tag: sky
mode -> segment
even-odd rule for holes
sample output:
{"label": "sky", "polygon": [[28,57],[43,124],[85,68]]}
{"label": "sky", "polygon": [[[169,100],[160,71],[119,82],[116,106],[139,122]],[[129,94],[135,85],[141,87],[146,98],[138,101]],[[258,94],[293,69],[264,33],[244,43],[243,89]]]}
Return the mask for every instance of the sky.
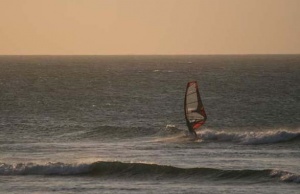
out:
{"label": "sky", "polygon": [[207,54],[300,54],[300,0],[0,0],[0,55],[146,55]]}

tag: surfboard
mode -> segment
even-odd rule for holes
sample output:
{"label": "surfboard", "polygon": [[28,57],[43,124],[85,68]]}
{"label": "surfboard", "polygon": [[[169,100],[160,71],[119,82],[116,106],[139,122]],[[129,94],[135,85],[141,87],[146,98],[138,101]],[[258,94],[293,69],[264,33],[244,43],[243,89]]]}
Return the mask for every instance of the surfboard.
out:
{"label": "surfboard", "polygon": [[184,108],[186,123],[189,128],[190,132],[196,133],[195,132],[195,130],[199,128],[204,124],[207,119],[207,116],[201,99],[198,87],[197,81],[191,81],[187,83],[185,95],[184,104]]}

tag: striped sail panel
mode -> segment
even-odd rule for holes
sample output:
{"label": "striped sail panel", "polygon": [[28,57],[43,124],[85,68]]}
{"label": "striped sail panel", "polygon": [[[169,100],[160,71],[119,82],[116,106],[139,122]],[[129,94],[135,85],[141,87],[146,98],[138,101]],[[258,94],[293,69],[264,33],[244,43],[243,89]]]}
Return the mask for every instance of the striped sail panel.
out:
{"label": "striped sail panel", "polygon": [[207,117],[201,100],[199,92],[198,85],[196,81],[191,81],[193,82],[188,82],[186,90],[185,99],[185,117],[187,121],[193,128],[194,129],[200,128],[202,124],[203,125]]}

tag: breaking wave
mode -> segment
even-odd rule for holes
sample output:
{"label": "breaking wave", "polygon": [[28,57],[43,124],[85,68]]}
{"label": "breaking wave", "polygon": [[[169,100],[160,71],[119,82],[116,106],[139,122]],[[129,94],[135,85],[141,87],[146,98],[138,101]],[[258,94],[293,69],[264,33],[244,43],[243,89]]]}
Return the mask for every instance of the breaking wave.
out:
{"label": "breaking wave", "polygon": [[115,161],[116,162],[100,161],[99,162],[79,164],[52,163],[42,164],[28,163],[10,164],[0,163],[0,176],[11,175],[39,175],[72,176],[78,176],[82,175],[87,176],[93,176],[109,178],[127,178],[135,179],[133,178],[144,179],[188,179],[197,180],[202,179],[221,180],[231,180],[270,181],[279,180],[285,182],[289,182],[300,183],[300,175],[294,173],[278,170],[267,169],[265,170],[226,170],[210,168],[180,168],[172,166],[142,163],[126,163]]}
{"label": "breaking wave", "polygon": [[292,141],[298,139],[300,139],[300,132],[298,131],[277,130],[275,131],[253,132],[233,132],[221,131],[205,130],[198,133],[202,140],[215,140],[220,141],[237,142],[243,144],[248,144],[252,145],[261,144],[268,144],[284,142]]}

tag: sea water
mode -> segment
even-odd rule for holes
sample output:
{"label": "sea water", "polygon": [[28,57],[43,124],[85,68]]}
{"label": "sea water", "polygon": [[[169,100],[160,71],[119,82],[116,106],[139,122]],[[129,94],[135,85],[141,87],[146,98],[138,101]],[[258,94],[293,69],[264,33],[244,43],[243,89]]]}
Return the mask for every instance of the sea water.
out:
{"label": "sea water", "polygon": [[[299,113],[300,79],[300,55],[260,55],[228,56],[0,56],[0,193],[199,193],[300,193],[300,117]],[[198,130],[199,140],[191,138],[185,125],[183,105],[186,83],[193,80],[198,81],[200,93],[208,118],[206,123]]]}

